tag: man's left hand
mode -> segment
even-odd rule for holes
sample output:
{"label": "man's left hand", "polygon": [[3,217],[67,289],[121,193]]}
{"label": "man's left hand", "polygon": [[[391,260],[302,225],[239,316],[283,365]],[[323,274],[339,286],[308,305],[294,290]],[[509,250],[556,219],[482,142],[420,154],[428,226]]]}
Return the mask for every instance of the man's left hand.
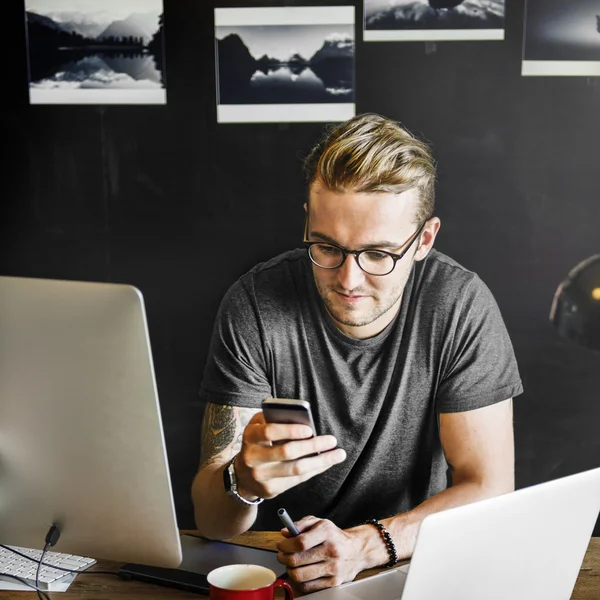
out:
{"label": "man's left hand", "polygon": [[304,594],[334,586],[353,580],[358,572],[369,567],[364,561],[364,553],[365,539],[359,528],[344,530],[337,527],[333,522],[311,516],[307,516],[295,523],[301,534],[293,538],[285,528],[282,533],[286,538],[277,544],[279,562],[287,566],[290,581]]}

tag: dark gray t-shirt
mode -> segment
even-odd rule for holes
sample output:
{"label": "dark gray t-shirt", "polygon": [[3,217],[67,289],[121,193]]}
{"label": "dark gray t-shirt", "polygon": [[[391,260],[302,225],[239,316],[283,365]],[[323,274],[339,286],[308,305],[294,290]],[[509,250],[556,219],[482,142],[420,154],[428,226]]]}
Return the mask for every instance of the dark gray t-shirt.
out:
{"label": "dark gray t-shirt", "polygon": [[522,387],[512,346],[496,302],[481,278],[434,249],[425,260],[415,263],[405,287],[401,307],[394,321],[379,335],[365,340],[351,339],[339,331],[328,314],[314,282],[311,264],[304,250],[294,250],[258,265],[238,280],[225,295],[218,312],[200,394],[207,402],[257,408],[266,397],[295,398],[310,401],[318,433],[334,435],[347,454],[345,462],[260,505],[254,530],[280,529],[276,508],[285,507],[295,520],[307,515],[329,518],[344,529],[370,518],[383,518],[410,510],[448,485],[447,466],[439,438],[438,413],[458,412],[480,408],[521,394]]}

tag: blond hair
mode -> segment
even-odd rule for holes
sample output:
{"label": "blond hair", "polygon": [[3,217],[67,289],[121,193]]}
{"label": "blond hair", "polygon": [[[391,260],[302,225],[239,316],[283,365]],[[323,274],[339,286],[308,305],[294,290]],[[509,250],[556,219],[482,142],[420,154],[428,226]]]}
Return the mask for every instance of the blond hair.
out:
{"label": "blond hair", "polygon": [[373,193],[384,192],[398,194],[416,188],[419,192],[419,204],[416,216],[417,222],[423,222],[433,216],[436,167],[427,145],[415,137],[398,123],[379,115],[367,113],[353,118],[329,130],[324,137],[312,150],[305,160],[305,172],[309,184],[316,182],[335,192]]}

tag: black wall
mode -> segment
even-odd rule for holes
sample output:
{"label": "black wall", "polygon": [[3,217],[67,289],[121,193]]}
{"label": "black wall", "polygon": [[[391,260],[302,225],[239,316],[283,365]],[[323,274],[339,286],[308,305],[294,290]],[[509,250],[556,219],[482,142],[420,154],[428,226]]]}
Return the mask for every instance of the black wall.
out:
{"label": "black wall", "polygon": [[[224,292],[239,275],[259,261],[301,244],[305,190],[301,174],[301,158],[323,131],[324,124],[216,124],[214,58],[213,1],[165,0],[168,106],[29,106],[23,6],[11,1],[4,19],[6,37],[1,116],[3,147],[0,216],[0,274],[132,283],[144,292],[180,527],[193,526],[189,487],[198,463],[202,406],[197,396],[215,311]],[[357,112],[374,111],[399,120],[431,143],[439,166],[438,213],[443,224],[436,246],[482,276],[497,297],[512,338],[527,392],[515,401],[517,487],[526,486],[600,465],[600,355],[561,341],[548,323],[548,312],[557,284],[574,264],[600,250],[599,166],[600,142],[600,78],[520,77],[524,3],[508,0],[505,42],[362,43],[362,2],[329,2],[357,5]],[[308,5],[316,2],[264,2],[245,5]]]}

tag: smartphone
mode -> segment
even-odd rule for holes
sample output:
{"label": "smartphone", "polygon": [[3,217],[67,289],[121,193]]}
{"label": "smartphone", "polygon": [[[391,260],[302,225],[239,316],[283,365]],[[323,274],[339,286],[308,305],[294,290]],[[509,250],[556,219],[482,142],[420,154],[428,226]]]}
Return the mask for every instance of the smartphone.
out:
{"label": "smartphone", "polygon": [[309,402],[303,400],[291,399],[269,398],[262,401],[262,409],[266,422],[271,423],[296,424],[308,425],[313,430],[313,436],[317,435],[316,429],[312,415],[311,408]]}

